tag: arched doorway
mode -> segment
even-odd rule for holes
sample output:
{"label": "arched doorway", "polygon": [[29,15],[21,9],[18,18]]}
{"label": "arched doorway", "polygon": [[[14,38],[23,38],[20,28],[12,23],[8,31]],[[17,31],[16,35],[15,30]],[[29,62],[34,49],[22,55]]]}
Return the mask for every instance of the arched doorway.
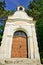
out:
{"label": "arched doorway", "polygon": [[26,33],[20,30],[18,31],[16,31],[13,36],[12,44],[11,57],[12,58],[27,58],[28,56],[28,51],[27,46],[28,48],[27,41],[27,37]]}

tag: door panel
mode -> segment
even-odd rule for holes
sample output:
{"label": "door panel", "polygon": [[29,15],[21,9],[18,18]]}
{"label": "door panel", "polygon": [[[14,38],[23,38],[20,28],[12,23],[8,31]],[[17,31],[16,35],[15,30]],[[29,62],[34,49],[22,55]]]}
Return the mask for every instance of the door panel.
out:
{"label": "door panel", "polygon": [[17,37],[13,37],[12,44],[11,57],[14,58],[27,58],[27,45],[26,40],[27,42],[26,37],[16,36]]}

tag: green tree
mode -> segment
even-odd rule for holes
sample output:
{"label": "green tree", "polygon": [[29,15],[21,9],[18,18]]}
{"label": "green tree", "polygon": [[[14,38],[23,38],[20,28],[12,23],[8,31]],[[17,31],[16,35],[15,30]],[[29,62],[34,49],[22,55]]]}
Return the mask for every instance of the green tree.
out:
{"label": "green tree", "polygon": [[14,10],[10,11],[11,10],[6,11],[8,10],[5,10],[6,6],[5,0],[4,1],[0,1],[0,23],[3,21],[5,23],[2,25],[0,24],[0,46],[1,44],[1,43],[3,32],[5,24],[6,21],[8,16],[13,14],[14,12]]}
{"label": "green tree", "polygon": [[[5,10],[6,6],[5,0],[4,1],[0,1],[0,18],[4,18],[8,17],[9,14],[10,15],[14,13],[14,10],[10,10],[12,11],[8,10],[7,12],[6,8]],[[6,14],[7,14],[8,15],[6,15]]]}
{"label": "green tree", "polygon": [[43,56],[43,0],[32,0],[28,6],[28,9],[26,10],[27,14],[33,17],[35,21],[36,20],[37,21],[36,24],[36,29],[38,40],[39,45],[38,43],[39,46],[39,49],[41,57],[42,60]]}

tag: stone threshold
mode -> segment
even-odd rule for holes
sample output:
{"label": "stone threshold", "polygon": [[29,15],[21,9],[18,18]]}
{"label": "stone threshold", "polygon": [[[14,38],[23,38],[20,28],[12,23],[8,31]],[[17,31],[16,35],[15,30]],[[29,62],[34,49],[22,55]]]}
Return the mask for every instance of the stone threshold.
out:
{"label": "stone threshold", "polygon": [[7,58],[5,59],[0,59],[0,65],[41,65],[41,63],[37,60],[34,59],[34,60],[26,58]]}

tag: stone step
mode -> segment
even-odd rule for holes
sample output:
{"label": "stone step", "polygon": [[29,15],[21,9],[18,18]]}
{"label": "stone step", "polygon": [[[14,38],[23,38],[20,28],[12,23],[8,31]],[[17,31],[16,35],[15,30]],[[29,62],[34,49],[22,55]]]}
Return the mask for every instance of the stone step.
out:
{"label": "stone step", "polygon": [[12,58],[8,59],[0,59],[0,65],[41,65],[41,64],[37,59],[37,62],[34,58],[34,60],[25,58]]}

